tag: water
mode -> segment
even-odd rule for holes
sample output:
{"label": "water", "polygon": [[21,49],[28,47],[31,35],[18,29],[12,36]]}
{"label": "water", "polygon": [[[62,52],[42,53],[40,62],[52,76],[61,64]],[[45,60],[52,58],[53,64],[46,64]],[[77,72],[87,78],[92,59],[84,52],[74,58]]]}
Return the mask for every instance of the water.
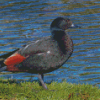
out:
{"label": "water", "polygon": [[[67,82],[74,83],[79,83],[92,84],[100,87],[100,1],[98,0],[46,0],[0,0],[0,55],[2,55],[6,53],[22,47],[23,44],[24,46],[27,42],[39,39],[39,38],[47,36],[50,36],[50,30],[49,28],[51,23],[54,18],[61,16],[70,18],[76,25],[81,26],[81,28],[73,29],[69,29],[68,31],[74,43],[74,50],[72,55],[68,61],[59,69],[50,73],[45,74],[45,76],[44,80],[46,83],[54,81],[62,82],[66,78]],[[4,76],[5,78],[20,79],[24,79],[29,80],[32,74],[33,77],[32,80],[38,80],[35,74],[25,73],[18,73],[11,74],[13,73],[5,74],[0,75],[0,77]]]}

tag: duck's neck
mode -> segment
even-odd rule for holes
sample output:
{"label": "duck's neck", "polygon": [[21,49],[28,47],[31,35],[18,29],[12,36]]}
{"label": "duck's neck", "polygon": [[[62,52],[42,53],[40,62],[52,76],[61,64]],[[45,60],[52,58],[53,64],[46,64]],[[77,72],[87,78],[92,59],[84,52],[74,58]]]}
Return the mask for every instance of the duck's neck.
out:
{"label": "duck's neck", "polygon": [[62,38],[66,35],[65,31],[62,30],[58,31],[60,30],[55,30],[53,31],[52,32],[52,36],[54,40],[58,41],[58,42],[62,40]]}
{"label": "duck's neck", "polygon": [[62,30],[60,31],[55,30],[55,31],[52,32],[52,35],[53,39],[57,41],[59,46],[61,50],[64,54],[67,53],[68,47],[67,49],[68,46],[66,45],[70,45],[67,43],[69,42],[68,39],[69,37],[67,33],[64,33],[66,32]]}

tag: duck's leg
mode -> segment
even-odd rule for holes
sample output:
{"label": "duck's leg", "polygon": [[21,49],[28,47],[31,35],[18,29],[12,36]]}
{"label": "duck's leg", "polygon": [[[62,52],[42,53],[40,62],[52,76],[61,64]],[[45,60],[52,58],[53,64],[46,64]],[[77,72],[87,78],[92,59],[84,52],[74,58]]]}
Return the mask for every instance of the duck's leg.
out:
{"label": "duck's leg", "polygon": [[43,80],[44,75],[43,74],[39,74],[39,79],[43,87],[43,88],[47,90],[48,89]]}

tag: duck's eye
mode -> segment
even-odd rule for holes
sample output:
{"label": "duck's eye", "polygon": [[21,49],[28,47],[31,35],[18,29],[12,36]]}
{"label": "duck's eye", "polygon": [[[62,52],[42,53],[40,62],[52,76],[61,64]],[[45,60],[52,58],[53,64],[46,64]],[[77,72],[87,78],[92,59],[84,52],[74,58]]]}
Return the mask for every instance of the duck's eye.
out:
{"label": "duck's eye", "polygon": [[65,29],[65,26],[67,26],[67,24],[66,20],[62,20],[62,22],[61,20],[59,26],[61,29]]}

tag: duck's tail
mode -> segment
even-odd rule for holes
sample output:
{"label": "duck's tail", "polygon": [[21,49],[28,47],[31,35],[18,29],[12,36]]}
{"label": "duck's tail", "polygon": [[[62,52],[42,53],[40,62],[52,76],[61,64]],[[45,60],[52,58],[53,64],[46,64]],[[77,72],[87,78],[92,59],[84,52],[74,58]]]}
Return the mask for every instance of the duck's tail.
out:
{"label": "duck's tail", "polygon": [[4,60],[14,53],[18,50],[20,49],[17,49],[13,51],[6,54],[0,56],[0,72],[4,71],[8,68],[7,67],[4,63]]}
{"label": "duck's tail", "polygon": [[4,63],[3,64],[4,60],[0,60],[0,72],[5,71],[7,69],[7,65],[6,67]]}
{"label": "duck's tail", "polygon": [[7,66],[2,67],[0,68],[0,72],[7,70]]}

